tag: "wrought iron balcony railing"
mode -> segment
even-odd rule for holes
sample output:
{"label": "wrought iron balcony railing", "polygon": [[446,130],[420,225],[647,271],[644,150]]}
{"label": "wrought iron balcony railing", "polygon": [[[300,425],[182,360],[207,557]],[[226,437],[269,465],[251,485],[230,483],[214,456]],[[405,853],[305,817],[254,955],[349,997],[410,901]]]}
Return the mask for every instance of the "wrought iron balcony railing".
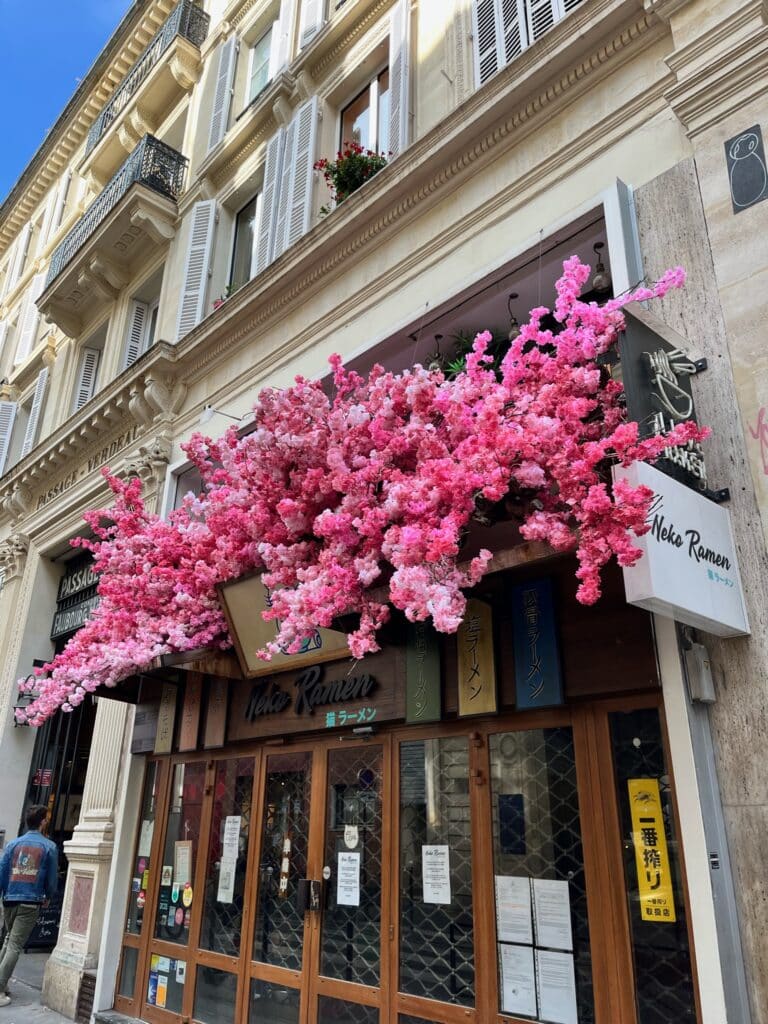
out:
{"label": "wrought iron balcony railing", "polygon": [[57,247],[52,256],[45,287],[47,288],[66,266],[128,191],[133,184],[138,183],[176,202],[182,191],[188,160],[171,147],[150,135],[146,135],[77,223]]}
{"label": "wrought iron balcony railing", "polygon": [[86,145],[86,155],[90,152],[125,107],[174,40],[178,34],[199,47],[207,36],[210,18],[193,0],[181,0],[139,57],[126,77],[91,126]]}

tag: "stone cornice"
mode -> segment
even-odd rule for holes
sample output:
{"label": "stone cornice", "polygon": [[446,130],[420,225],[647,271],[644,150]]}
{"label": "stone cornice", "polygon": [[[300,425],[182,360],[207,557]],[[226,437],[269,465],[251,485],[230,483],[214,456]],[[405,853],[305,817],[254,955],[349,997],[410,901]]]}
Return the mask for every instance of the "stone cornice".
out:
{"label": "stone cornice", "polygon": [[86,136],[90,126],[174,5],[174,0],[136,0],[112,36],[102,52],[0,208],[0,255],[4,252],[19,230],[34,212],[47,191],[70,163]]}
{"label": "stone cornice", "polygon": [[[667,30],[655,16],[638,12],[637,4],[613,0],[601,0],[577,10],[520,58],[480,89],[438,126],[415,143],[320,224],[316,226],[274,264],[237,293],[179,343],[180,374],[190,383],[202,376],[220,358],[253,336],[254,332],[287,311],[296,300],[307,295],[384,234],[401,229],[405,219],[460,183],[490,153],[518,142],[558,108],[592,86],[599,76],[609,73],[628,50],[650,45]],[[595,140],[579,139],[570,145],[570,156],[581,160],[592,142],[601,144],[606,122],[595,125]],[[634,115],[661,99],[644,93],[635,103]],[[619,108],[609,120],[619,131],[629,111]],[[296,353],[297,338],[292,338],[286,346]],[[564,162],[561,150],[551,158],[558,163]],[[270,363],[282,356],[278,351],[269,354]],[[377,290],[386,283],[380,277],[375,284]],[[604,35],[606,28],[615,28],[615,34]],[[553,66],[563,69],[553,78]],[[402,264],[393,273],[402,273]]]}
{"label": "stone cornice", "polygon": [[131,448],[135,442],[142,444],[149,435],[163,433],[164,427],[180,410],[187,390],[174,373],[176,348],[160,341],[149,352],[104,389],[0,479],[0,518],[19,522],[41,506],[41,495],[46,505],[81,480],[86,480],[110,458],[110,447],[118,439],[119,443],[112,453]]}
{"label": "stone cornice", "polygon": [[768,79],[768,17],[764,0],[753,0],[690,42],[678,48],[665,59],[677,82],[665,93],[667,101],[691,137],[709,128],[766,91]]}

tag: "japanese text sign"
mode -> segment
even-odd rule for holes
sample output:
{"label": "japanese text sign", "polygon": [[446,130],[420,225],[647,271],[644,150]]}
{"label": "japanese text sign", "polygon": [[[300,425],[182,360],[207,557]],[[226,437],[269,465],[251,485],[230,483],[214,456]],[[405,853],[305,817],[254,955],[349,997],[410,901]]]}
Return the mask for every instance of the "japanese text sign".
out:
{"label": "japanese text sign", "polygon": [[614,478],[625,478],[632,486],[645,485],[655,493],[647,519],[650,530],[635,542],[644,554],[634,565],[623,569],[626,596],[629,603],[720,636],[744,635],[749,632],[735,544],[732,536],[729,512],[647,464],[636,463],[629,467],[614,469]]}
{"label": "japanese text sign", "polygon": [[460,716],[494,713],[497,709],[497,693],[494,656],[492,611],[490,605],[477,599],[469,599],[467,603],[466,612],[457,634],[458,670],[458,712]]}
{"label": "japanese text sign", "polygon": [[672,922],[676,921],[673,888],[658,779],[649,778],[627,779],[632,826],[632,834],[637,870],[641,919],[659,922]]}
{"label": "japanese text sign", "polygon": [[559,705],[563,703],[563,691],[551,580],[542,579],[514,587],[511,594],[512,604],[516,686],[516,705],[519,710]]}

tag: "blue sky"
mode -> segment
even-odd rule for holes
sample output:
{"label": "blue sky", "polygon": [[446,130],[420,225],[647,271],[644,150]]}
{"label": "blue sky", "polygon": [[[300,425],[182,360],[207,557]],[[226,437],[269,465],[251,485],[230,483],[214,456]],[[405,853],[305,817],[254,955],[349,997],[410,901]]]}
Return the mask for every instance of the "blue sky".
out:
{"label": "blue sky", "polygon": [[3,137],[0,146],[0,202],[5,198],[90,66],[131,4],[131,0],[40,0],[36,3],[19,0],[0,0],[0,123],[3,127]]}

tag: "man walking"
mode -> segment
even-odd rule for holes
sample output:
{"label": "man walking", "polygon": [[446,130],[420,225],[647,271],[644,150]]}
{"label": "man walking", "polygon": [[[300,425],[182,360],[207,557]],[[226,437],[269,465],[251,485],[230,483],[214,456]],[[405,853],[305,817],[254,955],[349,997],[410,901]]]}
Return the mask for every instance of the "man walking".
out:
{"label": "man walking", "polygon": [[41,909],[56,894],[58,883],[58,853],[56,845],[45,837],[47,807],[33,804],[27,811],[25,819],[28,832],[8,844],[0,860],[0,893],[3,903],[6,937],[0,955],[0,1006],[7,1006],[12,1000],[6,990],[20,954],[36,923]]}

